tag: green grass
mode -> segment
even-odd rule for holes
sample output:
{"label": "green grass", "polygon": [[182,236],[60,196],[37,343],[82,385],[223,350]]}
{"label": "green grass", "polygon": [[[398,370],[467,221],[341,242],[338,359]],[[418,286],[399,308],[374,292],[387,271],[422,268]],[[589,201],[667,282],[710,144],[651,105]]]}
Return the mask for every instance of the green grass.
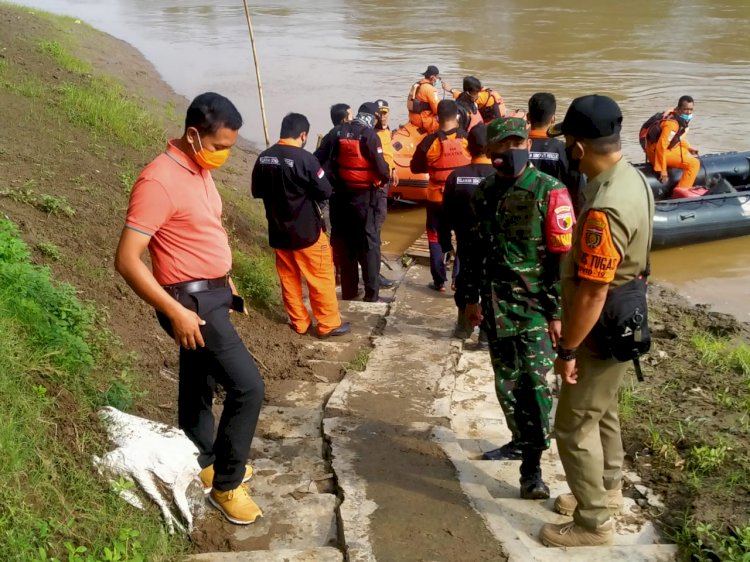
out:
{"label": "green grass", "polygon": [[719,532],[710,523],[687,521],[674,537],[675,542],[680,545],[685,559],[694,562],[713,562],[719,560],[723,562],[747,562],[750,558],[750,526],[732,529],[730,533]]}
{"label": "green grass", "polygon": [[641,408],[646,401],[639,393],[639,389],[633,381],[622,386],[619,391],[619,415],[621,420],[626,422],[634,418],[639,416],[641,412]]}
{"label": "green grass", "polygon": [[732,371],[740,373],[746,377],[750,377],[750,346],[744,343],[736,344],[728,340],[717,338],[708,334],[702,333],[697,333],[691,338],[691,342],[696,349],[701,353],[701,359],[702,363],[709,367],[716,369],[722,372],[728,372]]}
{"label": "green grass", "polygon": [[133,163],[129,161],[121,163],[118,179],[122,188],[126,193],[130,193],[135,182],[141,170]]}
{"label": "green grass", "polygon": [[112,80],[94,76],[84,85],[65,83],[55,90],[59,97],[60,108],[73,124],[90,130],[95,134],[105,136],[132,148],[141,149],[151,146],[165,137],[164,131],[157,121],[136,102],[128,97],[120,84]]}
{"label": "green grass", "polygon": [[[71,560],[84,562],[115,559],[113,553],[118,550],[121,560],[168,560],[172,553],[186,550],[183,539],[166,536],[157,509],[139,512],[123,502],[96,475],[91,465],[91,454],[101,454],[101,431],[91,420],[96,405],[106,401],[112,390],[112,378],[124,386],[128,379],[109,375],[120,362],[107,352],[117,344],[97,323],[97,312],[93,307],[79,302],[71,286],[52,283],[48,269],[30,264],[30,250],[20,239],[16,228],[8,220],[0,220],[0,399],[0,407],[5,423],[0,424],[0,450],[3,460],[0,464],[0,550],[3,560]],[[110,389],[100,390],[102,380],[110,382]]]}
{"label": "green grass", "polygon": [[269,254],[249,255],[236,248],[233,252],[233,259],[232,278],[240,294],[256,307],[268,310],[278,307],[281,301],[279,283],[275,267],[275,258]]}
{"label": "green grass", "polygon": [[61,196],[55,196],[47,194],[43,194],[36,204],[39,209],[49,215],[62,215],[70,218],[75,215],[75,210],[70,205],[65,197]]}
{"label": "green grass", "polygon": [[369,347],[363,347],[358,350],[356,355],[349,363],[349,368],[356,371],[361,372],[365,371],[369,358],[372,349]]}
{"label": "green grass", "polygon": [[8,197],[16,202],[33,206],[49,215],[60,215],[71,218],[75,215],[75,211],[64,196],[55,196],[48,194],[43,194],[39,197],[29,186],[34,184],[33,180],[20,189],[0,190],[0,196]]}
{"label": "green grass", "polygon": [[6,79],[2,84],[4,88],[8,90],[29,98],[40,98],[46,94],[47,90],[42,83],[32,78],[24,78],[20,80],[14,80]]}
{"label": "green grass", "polygon": [[91,72],[91,66],[83,61],[73,56],[57,41],[43,40],[38,43],[38,47],[39,51],[53,59],[64,69],[75,74],[85,75]]}
{"label": "green grass", "polygon": [[54,261],[59,261],[62,257],[61,251],[58,246],[51,242],[47,241],[44,241],[37,244],[36,248],[43,256]]}

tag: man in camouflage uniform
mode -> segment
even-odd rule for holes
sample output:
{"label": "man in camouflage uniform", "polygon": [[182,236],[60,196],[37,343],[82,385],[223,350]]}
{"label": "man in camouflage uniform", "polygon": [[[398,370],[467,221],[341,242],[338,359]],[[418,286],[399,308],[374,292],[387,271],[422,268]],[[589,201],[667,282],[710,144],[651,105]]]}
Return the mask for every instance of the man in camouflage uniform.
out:
{"label": "man in camouflage uniform", "polygon": [[513,437],[511,443],[485,454],[485,458],[503,460],[522,458],[520,496],[525,499],[549,498],[549,490],[542,479],[540,463],[542,452],[550,446],[549,419],[552,402],[551,393],[546,381],[546,374],[552,365],[552,351],[560,332],[559,257],[569,250],[574,219],[571,201],[565,186],[557,180],[539,171],[529,163],[529,141],[525,120],[518,118],[500,118],[489,124],[487,152],[497,173],[480,183],[472,202],[473,222],[466,259],[462,264],[465,280],[460,289],[467,305],[467,314],[475,325],[482,319],[487,332],[498,398]]}

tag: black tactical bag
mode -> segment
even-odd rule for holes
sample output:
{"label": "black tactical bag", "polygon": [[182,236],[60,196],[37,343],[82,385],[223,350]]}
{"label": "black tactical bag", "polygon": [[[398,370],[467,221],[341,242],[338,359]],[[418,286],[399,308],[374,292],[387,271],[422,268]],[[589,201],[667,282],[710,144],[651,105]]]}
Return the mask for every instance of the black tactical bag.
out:
{"label": "black tactical bag", "polygon": [[[643,377],[639,357],[649,351],[651,346],[651,336],[648,324],[647,281],[650,272],[650,257],[647,257],[646,270],[642,275],[624,284],[609,291],[601,314],[591,333],[598,352],[603,359],[613,357],[621,362],[633,361],[637,379],[643,382]],[[650,253],[652,230],[650,227],[648,252]],[[645,188],[650,192],[650,187],[642,175]]]}
{"label": "black tactical bag", "polygon": [[647,284],[646,277],[642,276],[632,280],[625,284],[609,291],[602,313],[593,330],[592,335],[598,351],[603,359],[613,357],[619,361],[633,361],[638,381],[644,381],[639,361],[639,357],[649,351],[651,346],[651,336],[648,324],[647,291]]}

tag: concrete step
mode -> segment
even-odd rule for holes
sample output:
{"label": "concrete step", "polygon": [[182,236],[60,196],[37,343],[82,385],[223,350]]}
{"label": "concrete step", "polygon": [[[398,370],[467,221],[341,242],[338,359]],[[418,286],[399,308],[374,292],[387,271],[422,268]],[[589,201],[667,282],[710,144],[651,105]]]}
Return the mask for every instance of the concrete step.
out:
{"label": "concrete step", "polygon": [[321,547],[319,548],[264,550],[240,552],[208,553],[197,555],[186,558],[186,562],[343,562],[344,556],[342,552],[336,548],[330,547]]}

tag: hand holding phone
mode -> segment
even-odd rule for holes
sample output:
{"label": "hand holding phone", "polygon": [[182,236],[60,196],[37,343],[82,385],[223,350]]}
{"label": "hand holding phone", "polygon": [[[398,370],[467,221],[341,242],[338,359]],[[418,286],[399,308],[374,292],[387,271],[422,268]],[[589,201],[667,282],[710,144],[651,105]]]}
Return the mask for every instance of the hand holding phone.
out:
{"label": "hand holding phone", "polygon": [[240,296],[236,294],[232,294],[232,303],[230,311],[236,311],[241,313],[249,317],[249,312],[245,306],[244,299]]}

